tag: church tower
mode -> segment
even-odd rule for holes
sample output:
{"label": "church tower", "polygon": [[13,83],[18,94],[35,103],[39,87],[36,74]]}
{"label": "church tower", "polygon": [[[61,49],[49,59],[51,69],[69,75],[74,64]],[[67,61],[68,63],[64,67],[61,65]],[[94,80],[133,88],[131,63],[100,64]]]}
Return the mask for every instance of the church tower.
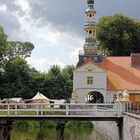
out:
{"label": "church tower", "polygon": [[100,63],[102,60],[102,56],[100,55],[99,54],[97,46],[96,37],[96,23],[95,18],[96,12],[94,8],[94,0],[87,0],[88,9],[85,11],[86,17],[86,19],[85,28],[84,28],[86,33],[84,46],[82,51],[79,52],[79,62],[77,63],[77,67],[82,66],[88,58],[89,59],[90,59],[97,63]]}
{"label": "church tower", "polygon": [[88,2],[87,0],[88,8],[85,12],[86,16],[86,20],[85,29],[86,34],[84,48],[84,54],[94,55],[95,53],[97,56],[98,52],[96,42],[96,26],[95,17],[96,11],[94,9],[94,0],[88,0]]}
{"label": "church tower", "polygon": [[96,25],[95,18],[96,12],[94,8],[94,0],[87,0],[88,9],[85,12],[86,16],[85,31],[86,32],[85,41],[83,48],[83,50],[79,52],[79,60],[76,67],[77,67],[73,72],[73,90],[72,97],[76,102],[81,103],[101,103],[106,102],[106,91],[105,89],[107,88],[106,81],[106,71],[105,71],[97,65],[100,63],[102,63],[102,55],[99,54],[97,46],[96,37]]}

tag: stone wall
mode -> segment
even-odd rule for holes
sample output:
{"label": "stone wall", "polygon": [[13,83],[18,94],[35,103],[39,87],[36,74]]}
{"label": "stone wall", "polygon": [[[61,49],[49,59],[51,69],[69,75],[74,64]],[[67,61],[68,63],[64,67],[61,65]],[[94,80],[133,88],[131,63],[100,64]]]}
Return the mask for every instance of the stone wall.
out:
{"label": "stone wall", "polygon": [[[140,116],[131,114],[129,113],[124,113],[123,126],[123,140],[140,140]],[[108,138],[108,140],[119,140],[119,132],[118,128],[117,123],[112,121],[112,122],[110,121],[106,122],[96,121],[98,122],[93,122],[94,126],[100,131],[103,133],[106,138]]]}
{"label": "stone wall", "polygon": [[135,115],[128,113],[124,113],[123,130],[124,135],[122,136],[124,136],[124,140],[140,140],[140,116]]}
{"label": "stone wall", "polygon": [[98,129],[102,134],[103,132],[104,137],[105,137],[109,140],[119,140],[119,135],[117,123],[113,121],[95,121],[97,122],[93,122],[93,123],[97,130]]}

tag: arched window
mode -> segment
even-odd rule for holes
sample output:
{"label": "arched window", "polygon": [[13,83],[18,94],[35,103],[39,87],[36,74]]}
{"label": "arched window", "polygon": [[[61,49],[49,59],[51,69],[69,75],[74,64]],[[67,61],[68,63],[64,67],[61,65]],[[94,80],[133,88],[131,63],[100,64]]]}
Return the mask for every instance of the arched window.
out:
{"label": "arched window", "polygon": [[91,31],[90,29],[89,34],[92,34],[92,30]]}
{"label": "arched window", "polygon": [[100,92],[94,91],[89,93],[88,94],[88,103],[103,103],[104,102],[104,98],[102,94]]}

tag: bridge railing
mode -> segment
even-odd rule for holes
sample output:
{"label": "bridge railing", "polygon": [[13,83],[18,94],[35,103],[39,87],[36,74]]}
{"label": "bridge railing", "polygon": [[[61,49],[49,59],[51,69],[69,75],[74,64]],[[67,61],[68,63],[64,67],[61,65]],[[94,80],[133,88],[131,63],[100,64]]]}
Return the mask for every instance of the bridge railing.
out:
{"label": "bridge railing", "polygon": [[131,102],[133,103],[129,102],[124,105],[125,111],[126,112],[132,113],[135,114],[140,115],[140,102]]}
{"label": "bridge railing", "polygon": [[0,103],[0,116],[12,116],[23,117],[33,116],[31,117],[42,116],[46,117],[53,116],[60,116],[65,117],[63,116],[72,117],[79,117],[77,116],[84,117],[120,117],[122,112],[120,111],[122,110],[120,105],[118,104],[83,104],[85,103],[81,104],[77,103],[73,104],[74,103],[68,104],[54,104],[36,103]]}

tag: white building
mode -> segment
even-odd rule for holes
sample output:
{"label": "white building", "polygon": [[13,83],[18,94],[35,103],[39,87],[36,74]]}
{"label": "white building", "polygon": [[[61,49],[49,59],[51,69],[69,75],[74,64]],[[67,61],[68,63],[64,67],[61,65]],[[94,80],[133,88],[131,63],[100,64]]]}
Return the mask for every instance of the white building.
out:
{"label": "white building", "polygon": [[97,48],[96,37],[96,27],[95,16],[96,12],[94,9],[94,0],[87,0],[88,8],[85,12],[86,16],[85,33],[86,31],[85,43],[81,52],[80,50],[79,56],[79,60],[77,64],[76,68],[73,73],[73,91],[72,96],[75,102],[86,103],[84,102],[93,103],[114,102],[115,98],[113,98],[117,95],[118,91],[119,93],[127,89],[128,95],[129,93],[129,98],[132,102],[139,103],[140,101],[140,54],[131,54],[131,56],[104,56],[100,54]]}

